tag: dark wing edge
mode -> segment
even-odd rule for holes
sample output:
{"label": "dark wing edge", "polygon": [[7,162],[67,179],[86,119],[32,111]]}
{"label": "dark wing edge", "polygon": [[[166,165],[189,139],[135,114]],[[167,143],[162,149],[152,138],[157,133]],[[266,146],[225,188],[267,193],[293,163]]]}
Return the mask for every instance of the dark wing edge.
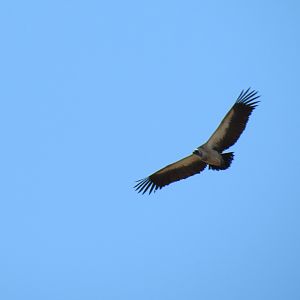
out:
{"label": "dark wing edge", "polygon": [[149,177],[140,180],[139,179],[134,187],[134,189],[139,193],[145,194],[149,189],[149,195],[159,189],[173,182],[178,181],[199,173],[204,170],[207,164],[201,160],[198,156],[193,154],[185,158],[167,166],[149,176]]}
{"label": "dark wing edge", "polygon": [[249,87],[246,91],[242,90],[242,91],[238,97],[236,101],[236,103],[240,103],[253,107],[253,109],[255,108],[260,101],[253,101],[260,97],[260,95],[257,95],[258,91],[254,90],[250,92],[249,92],[251,88]]}
{"label": "dark wing edge", "polygon": [[235,103],[226,115],[220,124],[217,129],[210,138],[207,143],[211,145],[211,147],[220,152],[222,152],[230,147],[235,144],[241,135],[245,128],[250,116],[252,112],[257,106],[260,101],[254,101],[260,97],[255,90],[251,91],[249,87],[246,91],[242,90],[237,99]]}

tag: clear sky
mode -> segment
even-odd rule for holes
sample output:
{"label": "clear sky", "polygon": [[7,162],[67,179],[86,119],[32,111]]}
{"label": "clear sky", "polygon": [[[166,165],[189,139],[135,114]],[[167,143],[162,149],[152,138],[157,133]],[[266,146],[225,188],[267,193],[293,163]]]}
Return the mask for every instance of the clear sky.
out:
{"label": "clear sky", "polygon": [[[299,92],[300,78],[300,1],[70,1],[30,1],[3,1],[0,6],[1,65],[0,70],[0,155],[0,299],[7,300],[66,300],[89,299],[171,300],[300,299],[300,194],[299,190],[300,106]],[[241,90],[250,87],[259,91],[262,101],[251,117],[245,132],[233,148],[235,158],[230,169],[220,172],[208,171],[171,185],[149,196],[138,194],[132,189],[135,181],[191,153],[194,148],[205,142],[234,102]]]}

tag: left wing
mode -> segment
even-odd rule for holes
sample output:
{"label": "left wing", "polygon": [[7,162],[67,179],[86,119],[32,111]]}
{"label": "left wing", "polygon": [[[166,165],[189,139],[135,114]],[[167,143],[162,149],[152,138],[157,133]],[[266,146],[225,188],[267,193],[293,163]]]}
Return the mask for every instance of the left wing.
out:
{"label": "left wing", "polygon": [[134,187],[139,193],[143,191],[143,195],[150,187],[149,194],[154,190],[155,191],[173,182],[178,181],[199,173],[204,170],[207,164],[201,160],[199,156],[193,154],[186,157],[176,162],[169,165],[154,173],[148,177],[137,181],[137,183]]}
{"label": "left wing", "polygon": [[253,101],[261,96],[256,96],[258,92],[254,91],[249,92],[250,88],[247,91],[242,91],[233,106],[226,115],[216,130],[209,139],[206,144],[211,148],[221,152],[235,144],[244,130],[251,114],[259,102],[260,101]]}

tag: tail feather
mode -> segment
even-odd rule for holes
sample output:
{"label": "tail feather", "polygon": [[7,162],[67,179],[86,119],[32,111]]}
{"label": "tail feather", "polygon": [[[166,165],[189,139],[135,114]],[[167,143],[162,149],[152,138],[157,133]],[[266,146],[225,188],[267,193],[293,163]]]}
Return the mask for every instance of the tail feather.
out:
{"label": "tail feather", "polygon": [[225,170],[230,167],[231,163],[232,162],[234,157],[234,153],[232,152],[228,152],[230,153],[225,153],[221,154],[223,161],[222,165],[220,166],[209,165],[209,169],[220,171],[218,170]]}

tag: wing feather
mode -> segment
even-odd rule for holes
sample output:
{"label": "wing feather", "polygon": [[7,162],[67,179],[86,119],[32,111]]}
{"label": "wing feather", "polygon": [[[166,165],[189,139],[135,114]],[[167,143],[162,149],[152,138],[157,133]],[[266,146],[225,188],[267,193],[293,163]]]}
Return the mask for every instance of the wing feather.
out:
{"label": "wing feather", "polygon": [[193,154],[186,157],[176,162],[169,165],[154,173],[148,177],[137,181],[137,183],[134,187],[139,193],[141,192],[144,194],[150,187],[149,194],[154,191],[154,192],[158,189],[160,189],[165,186],[173,182],[178,181],[199,173],[204,170],[207,164],[201,160],[199,156]]}
{"label": "wing feather", "polygon": [[252,112],[260,101],[254,101],[261,96],[257,96],[257,91],[254,90],[250,92],[250,88],[245,91],[246,92],[242,91],[239,95],[235,103],[226,115],[216,130],[209,139],[206,144],[211,148],[216,150],[222,152],[236,143],[245,128],[249,118]]}

